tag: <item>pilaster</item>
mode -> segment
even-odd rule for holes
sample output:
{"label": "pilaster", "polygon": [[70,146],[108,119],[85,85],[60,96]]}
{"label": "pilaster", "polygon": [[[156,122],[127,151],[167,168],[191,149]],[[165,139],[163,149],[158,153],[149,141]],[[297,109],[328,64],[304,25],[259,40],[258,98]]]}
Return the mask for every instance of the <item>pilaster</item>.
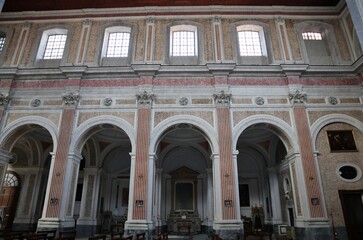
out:
{"label": "pilaster", "polygon": [[137,118],[137,131],[136,148],[135,161],[131,164],[134,169],[130,169],[134,172],[133,177],[129,180],[134,183],[133,188],[132,199],[130,198],[132,204],[128,203],[130,208],[132,205],[132,211],[131,218],[126,223],[126,230],[130,233],[133,231],[148,231],[152,225],[151,218],[153,189],[148,188],[153,185],[154,176],[149,175],[154,173],[154,166],[149,166],[150,162],[149,153],[149,146],[151,122],[151,107],[155,96],[145,91],[143,93],[135,95],[138,103]]}
{"label": "pilaster", "polygon": [[360,0],[346,0],[347,5],[354,25],[360,44],[362,50],[363,48],[363,2]]}
{"label": "pilaster", "polygon": [[[38,224],[38,228],[44,226],[55,228],[65,228],[74,226],[73,215],[73,208],[76,180],[77,180],[79,163],[81,157],[80,154],[69,154],[69,148],[75,120],[75,115],[76,107],[80,99],[79,94],[71,92],[62,96],[64,103],[64,107],[61,118],[59,130],[59,139],[55,154],[52,159],[49,180],[45,202],[43,218]],[[73,218],[68,220],[66,220],[67,218]]]}
{"label": "pilaster", "polygon": [[[214,94],[213,96],[216,106],[218,137],[220,152],[219,170],[215,168],[216,175],[219,175],[221,189],[220,196],[215,193],[218,200],[216,204],[220,203],[221,213],[221,219],[215,219],[214,228],[222,238],[231,238],[242,228],[241,223],[240,216],[238,213],[239,203],[236,202],[237,197],[236,196],[236,178],[235,165],[233,161],[232,150],[232,132],[230,111],[229,106],[231,95],[222,91],[218,94]],[[215,164],[214,167],[218,167]],[[218,188],[218,185],[214,186]]]}

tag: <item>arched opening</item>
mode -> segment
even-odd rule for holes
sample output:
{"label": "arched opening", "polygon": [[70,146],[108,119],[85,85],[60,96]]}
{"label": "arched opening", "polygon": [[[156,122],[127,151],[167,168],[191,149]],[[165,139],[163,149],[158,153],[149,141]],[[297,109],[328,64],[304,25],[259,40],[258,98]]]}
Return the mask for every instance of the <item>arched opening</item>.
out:
{"label": "arched opening", "polygon": [[[10,173],[17,177],[19,184],[14,188],[10,189],[15,194],[11,204],[11,209],[8,213],[4,210],[4,214],[10,214],[5,218],[9,219],[3,223],[2,229],[11,229],[15,231],[20,230],[26,230],[35,231],[38,221],[42,216],[42,212],[45,198],[51,162],[51,153],[53,150],[53,138],[47,129],[42,126],[34,124],[26,124],[13,129],[7,136],[7,140],[2,143],[4,149],[8,150],[12,156],[8,165],[8,169],[7,177]],[[9,189],[5,182],[3,191],[0,197],[1,207],[5,208],[7,198],[8,198]],[[17,195],[21,201],[17,201]]]}
{"label": "arched opening", "polygon": [[159,140],[156,151],[157,158],[156,169],[156,189],[155,194],[156,208],[154,208],[154,216],[157,216],[158,225],[157,231],[167,232],[171,235],[207,233],[212,230],[213,212],[213,184],[212,161],[210,158],[212,152],[209,140],[204,136],[203,132],[192,124],[182,123],[171,126],[167,129]]}
{"label": "arched opening", "polygon": [[82,156],[80,163],[77,187],[75,201],[74,216],[77,221],[77,233],[80,235],[88,235],[100,232],[109,233],[113,231],[123,231],[124,224],[127,219],[129,200],[130,171],[131,165],[131,143],[127,134],[121,129],[112,124],[98,124],[87,130],[83,136],[84,139],[81,150]]}
{"label": "arched opening", "polygon": [[244,231],[262,230],[267,232],[271,232],[274,225],[281,224],[293,226],[295,217],[294,210],[294,203],[291,185],[290,173],[288,161],[285,160],[288,150],[285,144],[285,137],[278,128],[271,124],[263,123],[258,123],[250,126],[242,132],[237,141],[237,149],[239,153],[237,157],[239,193],[241,217],[244,223]]}

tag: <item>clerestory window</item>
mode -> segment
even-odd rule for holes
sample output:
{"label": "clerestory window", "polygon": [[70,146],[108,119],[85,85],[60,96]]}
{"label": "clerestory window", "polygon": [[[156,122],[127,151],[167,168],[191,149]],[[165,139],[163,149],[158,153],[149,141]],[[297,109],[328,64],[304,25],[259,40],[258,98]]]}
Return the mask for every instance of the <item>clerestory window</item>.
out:
{"label": "clerestory window", "polygon": [[244,30],[238,32],[238,40],[239,44],[240,56],[262,56],[262,50],[261,45],[259,32],[257,31]]}
{"label": "clerestory window", "polygon": [[52,35],[49,35],[47,41],[43,57],[43,59],[62,59],[63,54],[65,47],[67,36],[66,34],[56,34]]}
{"label": "clerestory window", "polygon": [[241,21],[243,22],[238,22],[231,25],[234,36],[234,42],[233,46],[235,59],[238,64],[269,64],[273,58],[272,56],[271,47],[268,43],[267,39],[270,39],[270,35],[266,24],[255,21]]}
{"label": "clerestory window", "polygon": [[106,28],[105,26],[103,35],[101,56],[100,61],[101,65],[108,65],[112,66],[121,65],[125,65],[131,63],[132,47],[132,43],[134,38],[133,33],[136,30],[131,27],[127,26],[111,26]]}
{"label": "clerestory window", "polygon": [[6,38],[5,36],[0,36],[0,55],[2,53],[4,46]]}
{"label": "clerestory window", "polygon": [[197,56],[197,52],[196,51],[197,47],[196,42],[196,31],[180,30],[178,31],[172,31],[171,34],[171,56]]}
{"label": "clerestory window", "polygon": [[130,33],[128,32],[114,32],[109,34],[108,40],[106,57],[127,57],[128,55],[129,46],[130,40]]}

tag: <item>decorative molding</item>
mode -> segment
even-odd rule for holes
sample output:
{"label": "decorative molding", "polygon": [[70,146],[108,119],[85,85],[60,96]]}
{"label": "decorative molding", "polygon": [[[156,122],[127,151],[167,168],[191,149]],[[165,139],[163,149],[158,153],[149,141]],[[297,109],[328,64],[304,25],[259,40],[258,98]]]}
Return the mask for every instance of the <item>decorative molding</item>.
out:
{"label": "decorative molding", "polygon": [[232,95],[233,94],[226,94],[223,90],[219,93],[221,94],[213,94],[213,97],[215,101],[216,105],[228,105],[230,102]]}
{"label": "decorative molding", "polygon": [[155,22],[155,18],[150,17],[146,20],[147,22],[147,24],[154,24]]}
{"label": "decorative molding", "polygon": [[8,105],[8,104],[10,101],[10,97],[7,95],[3,95],[1,92],[0,94],[0,106],[4,106]]}
{"label": "decorative molding", "polygon": [[31,105],[32,107],[36,107],[40,106],[41,102],[41,100],[39,99],[35,99],[31,101]]}
{"label": "decorative molding", "polygon": [[89,19],[85,19],[83,22],[83,25],[90,26],[92,22],[93,21]]}
{"label": "decorative molding", "polygon": [[265,101],[264,98],[260,97],[256,97],[255,99],[255,103],[258,105],[264,105]]}
{"label": "decorative molding", "polygon": [[187,105],[188,103],[188,98],[184,97],[181,97],[179,100],[180,105]]}
{"label": "decorative molding", "polygon": [[78,101],[79,103],[80,97],[78,93],[71,92],[62,96],[62,100],[63,100],[65,105],[68,106],[73,106],[77,105]]}
{"label": "decorative molding", "polygon": [[289,96],[290,103],[295,104],[303,104],[307,99],[307,94],[303,92],[301,92],[298,90],[295,91],[297,92],[289,93],[288,98]]}
{"label": "decorative molding", "polygon": [[153,94],[148,94],[147,91],[144,91],[142,94],[138,94],[136,95],[137,101],[139,105],[147,106],[151,106],[154,99],[155,99],[155,95]]}
{"label": "decorative molding", "polygon": [[111,98],[104,98],[103,100],[103,104],[106,106],[111,106],[113,101]]}
{"label": "decorative molding", "polygon": [[338,103],[338,99],[335,97],[330,97],[329,96],[328,101],[331,105],[337,105]]}

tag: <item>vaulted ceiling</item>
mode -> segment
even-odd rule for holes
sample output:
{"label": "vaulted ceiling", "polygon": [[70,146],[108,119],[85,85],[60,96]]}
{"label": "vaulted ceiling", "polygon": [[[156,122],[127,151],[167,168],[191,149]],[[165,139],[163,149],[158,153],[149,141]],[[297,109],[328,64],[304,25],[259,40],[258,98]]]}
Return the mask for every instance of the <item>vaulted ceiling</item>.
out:
{"label": "vaulted ceiling", "polygon": [[336,6],[340,0],[134,0],[130,1],[122,0],[48,0],[35,0],[31,1],[27,0],[6,0],[4,5],[3,12],[33,11],[62,10],[96,8],[120,8],[131,7],[154,6],[200,6],[219,5],[242,6],[271,6],[273,5],[284,6]]}

